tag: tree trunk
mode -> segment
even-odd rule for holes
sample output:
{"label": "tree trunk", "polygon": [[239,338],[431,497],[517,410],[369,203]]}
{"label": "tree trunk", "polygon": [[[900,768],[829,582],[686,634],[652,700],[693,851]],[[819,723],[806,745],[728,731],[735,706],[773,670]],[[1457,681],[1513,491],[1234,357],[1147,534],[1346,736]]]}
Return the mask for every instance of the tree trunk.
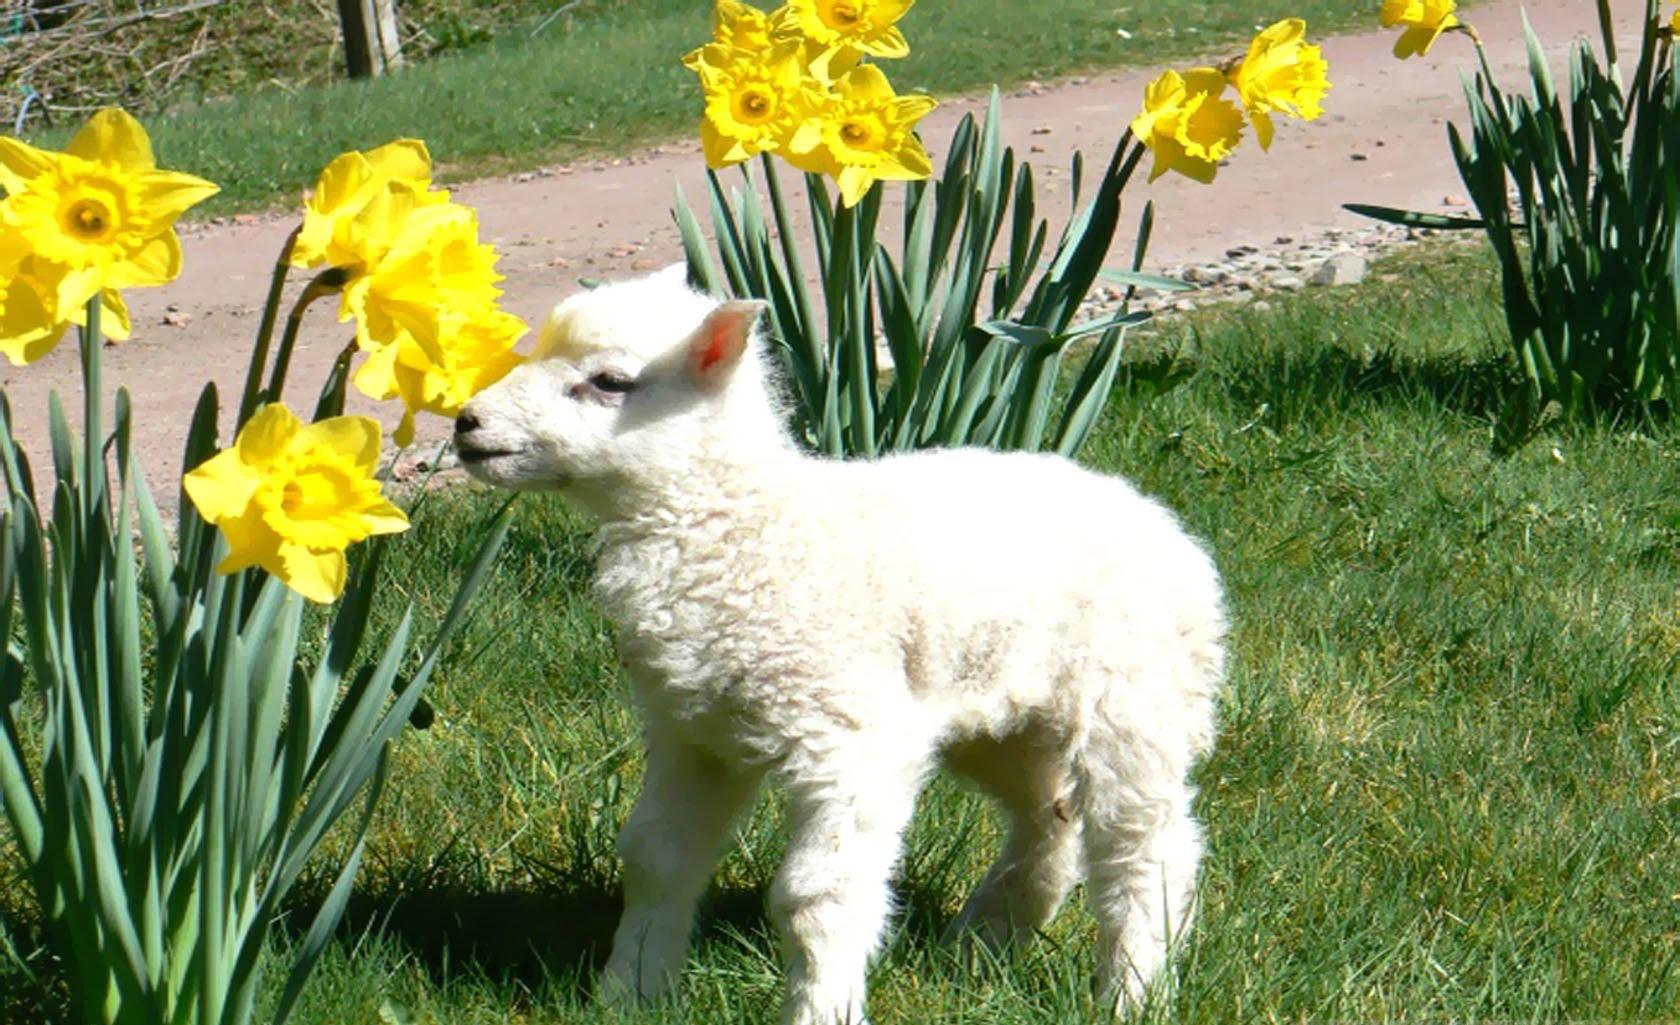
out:
{"label": "tree trunk", "polygon": [[396,0],[338,0],[345,46],[347,72],[352,79],[375,77],[402,63],[395,8]]}

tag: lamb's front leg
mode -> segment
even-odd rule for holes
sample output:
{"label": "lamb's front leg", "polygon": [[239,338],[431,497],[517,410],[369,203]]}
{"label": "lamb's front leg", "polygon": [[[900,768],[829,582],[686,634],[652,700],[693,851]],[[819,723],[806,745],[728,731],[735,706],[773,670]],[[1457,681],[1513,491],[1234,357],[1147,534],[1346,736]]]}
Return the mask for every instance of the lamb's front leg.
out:
{"label": "lamb's front leg", "polygon": [[901,838],[927,767],[924,759],[905,761],[902,753],[885,744],[844,763],[820,765],[821,776],[789,779],[791,843],[771,893],[771,910],[784,937],[788,955],[788,991],[782,1019],[789,1025],[863,1025],[867,964],[879,941],[890,906],[889,877],[900,852]]}
{"label": "lamb's front leg", "polygon": [[601,997],[611,1003],[623,1004],[662,996],[679,974],[687,954],[695,910],[736,813],[754,795],[762,773],[736,770],[704,752],[679,743],[650,739],[643,791],[622,830],[618,844],[623,863],[625,906],[600,986]]}

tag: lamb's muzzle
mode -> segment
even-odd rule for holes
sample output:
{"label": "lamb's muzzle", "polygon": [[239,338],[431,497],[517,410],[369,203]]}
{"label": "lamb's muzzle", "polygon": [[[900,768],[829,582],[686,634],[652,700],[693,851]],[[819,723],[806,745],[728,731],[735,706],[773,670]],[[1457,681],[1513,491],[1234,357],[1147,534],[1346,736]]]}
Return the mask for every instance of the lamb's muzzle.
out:
{"label": "lamb's muzzle", "polygon": [[952,927],[1000,945],[1031,938],[1083,874],[1099,926],[1099,976],[1118,1002],[1136,996],[1165,962],[1170,939],[1185,929],[1202,841],[1186,771],[1211,744],[1226,626],[1215,568],[1165,508],[1116,479],[1053,456],[954,449],[848,462],[809,458],[792,443],[753,329],[761,304],[713,302],[666,274],[582,293],[554,309],[531,360],[467,404],[456,425],[456,446],[473,476],[513,488],[561,488],[601,520],[595,593],[615,626],[649,747],[642,795],[620,838],[627,901],[601,990],[610,999],[648,998],[663,992],[684,963],[693,912],[734,819],[769,774],[786,785],[792,838],[770,900],[790,953],[786,1021],[803,1025],[862,1022],[865,973],[891,904],[888,883],[918,789],[940,762],[998,798],[1013,821],[1004,849]]}

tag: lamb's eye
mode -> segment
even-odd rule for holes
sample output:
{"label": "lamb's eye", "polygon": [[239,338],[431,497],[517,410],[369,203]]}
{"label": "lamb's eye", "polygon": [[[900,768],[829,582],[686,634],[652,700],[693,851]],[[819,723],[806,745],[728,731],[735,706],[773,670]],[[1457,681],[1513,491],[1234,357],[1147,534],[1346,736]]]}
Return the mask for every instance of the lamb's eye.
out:
{"label": "lamb's eye", "polygon": [[635,379],[620,372],[608,370],[598,372],[589,378],[590,385],[600,391],[611,394],[624,394],[630,392],[635,386]]}

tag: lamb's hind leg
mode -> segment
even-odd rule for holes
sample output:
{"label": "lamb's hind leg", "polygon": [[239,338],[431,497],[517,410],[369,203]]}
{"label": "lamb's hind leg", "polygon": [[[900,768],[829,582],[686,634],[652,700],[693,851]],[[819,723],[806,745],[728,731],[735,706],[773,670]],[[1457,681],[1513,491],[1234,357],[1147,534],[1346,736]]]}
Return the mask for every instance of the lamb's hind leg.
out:
{"label": "lamb's hind leg", "polygon": [[1065,753],[1051,742],[1034,737],[1022,736],[1002,741],[977,741],[947,752],[946,762],[953,771],[973,779],[1000,801],[1011,819],[1009,835],[999,856],[946,931],[944,942],[963,942],[970,937],[997,950],[1024,940],[1050,920],[1079,878],[1081,855],[1079,841],[1080,828],[1073,800],[1073,788]]}
{"label": "lamb's hind leg", "polygon": [[734,770],[706,753],[680,743],[650,742],[642,795],[621,831],[619,849],[623,862],[625,905],[600,989],[603,1000],[621,1004],[663,995],[680,972],[687,953],[694,913],[727,833],[738,811],[755,793],[761,773]]}
{"label": "lamb's hind leg", "polygon": [[1137,1000],[1166,961],[1172,941],[1188,928],[1193,886],[1202,848],[1201,830],[1191,816],[1192,789],[1184,780],[1184,761],[1153,750],[1140,738],[1132,737],[1122,750],[1102,743],[1081,755],[1078,798],[1082,814],[1088,896],[1098,925],[1098,980],[1102,992],[1119,1003]]}

